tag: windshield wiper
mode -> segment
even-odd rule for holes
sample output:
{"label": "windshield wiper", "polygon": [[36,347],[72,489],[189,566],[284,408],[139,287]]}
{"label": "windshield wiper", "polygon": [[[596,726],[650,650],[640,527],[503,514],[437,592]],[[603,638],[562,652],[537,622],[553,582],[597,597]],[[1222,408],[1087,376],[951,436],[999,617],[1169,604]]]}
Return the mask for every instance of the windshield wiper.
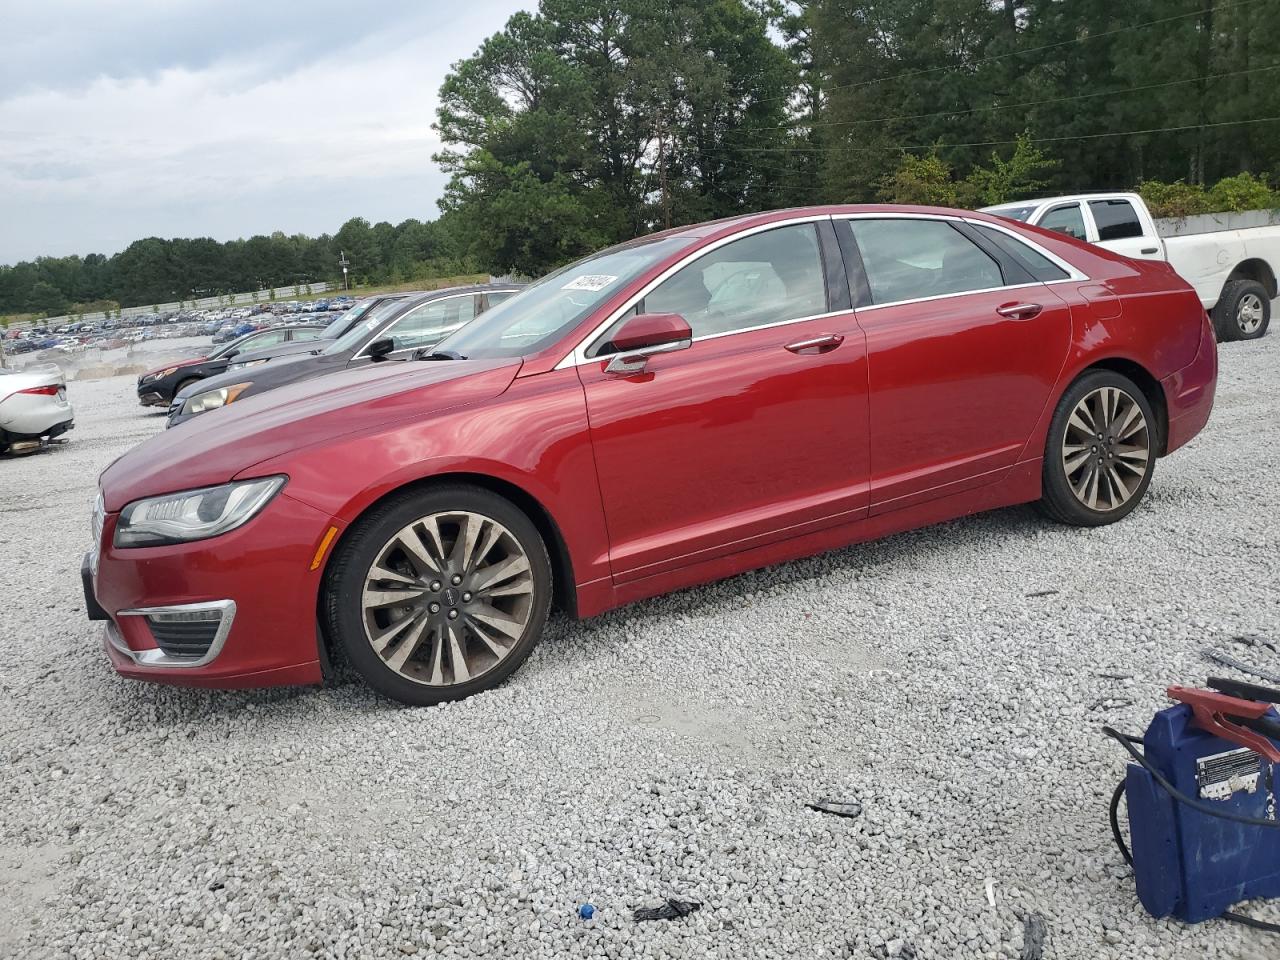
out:
{"label": "windshield wiper", "polygon": [[415,359],[422,360],[466,360],[467,357],[455,351],[448,350],[428,352],[424,349],[415,352]]}

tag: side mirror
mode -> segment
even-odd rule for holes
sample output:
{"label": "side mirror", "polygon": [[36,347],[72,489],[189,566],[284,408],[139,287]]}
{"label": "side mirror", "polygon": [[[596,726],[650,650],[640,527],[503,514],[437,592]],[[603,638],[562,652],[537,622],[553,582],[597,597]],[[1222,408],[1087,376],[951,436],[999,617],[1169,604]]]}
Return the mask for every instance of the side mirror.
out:
{"label": "side mirror", "polygon": [[240,354],[240,350],[236,349],[231,351],[226,354],[226,357],[228,360],[233,359]]}
{"label": "side mirror", "polygon": [[386,360],[391,353],[395,350],[395,341],[391,338],[383,338],[373,342],[369,345],[367,353],[372,361],[377,362]]}
{"label": "side mirror", "polygon": [[618,352],[612,357],[606,368],[606,372],[618,374],[632,374],[644,371],[649,356],[690,348],[692,344],[692,331],[686,320],[678,314],[667,313],[663,314],[638,314],[625,321],[610,340]]}

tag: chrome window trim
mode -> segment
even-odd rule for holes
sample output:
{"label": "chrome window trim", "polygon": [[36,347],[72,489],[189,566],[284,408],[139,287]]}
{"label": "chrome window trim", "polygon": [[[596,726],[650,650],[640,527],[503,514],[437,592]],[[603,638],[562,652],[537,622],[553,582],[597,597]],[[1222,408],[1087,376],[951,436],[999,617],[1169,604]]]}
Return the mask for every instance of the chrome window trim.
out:
{"label": "chrome window trim", "polygon": [[[419,308],[415,307],[385,327],[374,336],[352,357],[352,361],[368,358],[367,350],[370,345],[378,340],[383,339],[383,335],[397,323]],[[476,297],[480,292],[472,291],[468,293],[461,293],[432,299],[424,302],[418,306],[426,308],[431,305],[453,299],[458,299],[464,297]],[[403,348],[392,353],[400,353],[420,348]],[[449,334],[453,332],[470,322],[470,320],[449,331]],[[482,313],[478,312],[473,314],[472,321]]]}
{"label": "chrome window trim", "polygon": [[1074,266],[1020,233],[1001,224],[961,215],[922,213],[860,212],[812,215],[764,224],[720,239],[696,251],[670,267],[614,311],[585,337],[552,369],[557,370],[573,367],[598,359],[585,357],[586,350],[623,315],[669,277],[706,254],[734,240],[779,227],[826,220],[883,219],[909,219],[961,223],[986,227],[1002,232],[1023,243],[1068,273],[1068,277],[1057,280],[1014,284],[869,305],[814,315],[692,338],[694,342],[845,314],[982,293],[1087,281],[1092,279]]}
{"label": "chrome window trim", "polygon": [[236,612],[236,603],[230,599],[187,604],[132,608],[119,611],[115,616],[146,616],[158,613],[174,613],[207,610],[218,610],[221,614],[218,628],[208,650],[203,656],[196,658],[170,656],[159,648],[137,651],[128,647],[114,622],[108,620],[105,636],[112,647],[141,667],[166,668],[195,668],[207,665],[219,655],[230,631]]}
{"label": "chrome window trim", "polygon": [[923,303],[987,293],[1043,286],[1047,284],[1037,281],[1033,282],[975,289],[888,302],[871,304],[857,308],[856,313],[863,313],[886,308]]}
{"label": "chrome window trim", "polygon": [[[808,215],[766,223],[723,237],[687,255],[657,276],[615,310],[601,323],[594,328],[564,357],[552,369],[557,370],[569,368],[600,359],[586,357],[586,351],[624,314],[642,300],[658,286],[680,270],[730,242],[770,230],[783,227],[831,220],[831,214]],[[850,312],[842,310],[811,316],[779,321],[731,331],[694,337],[693,342],[810,320]]]}
{"label": "chrome window trim", "polygon": [[[1004,225],[973,217],[939,214],[893,213],[852,213],[833,215],[834,220],[877,219],[913,219],[963,223],[995,229],[1028,246],[1068,273],[1068,277],[1062,280],[1042,282],[1046,284],[1088,281],[1090,278],[1071,264],[1041,246],[1033,240]],[[964,291],[956,294],[945,294],[940,296],[957,296],[981,291]],[[1012,289],[1023,284],[1002,286],[987,289]],[[916,302],[914,299],[906,301],[893,301],[893,303]],[[1036,281],[1034,285],[1039,285],[1042,281]],[[886,303],[874,306],[890,305]]]}

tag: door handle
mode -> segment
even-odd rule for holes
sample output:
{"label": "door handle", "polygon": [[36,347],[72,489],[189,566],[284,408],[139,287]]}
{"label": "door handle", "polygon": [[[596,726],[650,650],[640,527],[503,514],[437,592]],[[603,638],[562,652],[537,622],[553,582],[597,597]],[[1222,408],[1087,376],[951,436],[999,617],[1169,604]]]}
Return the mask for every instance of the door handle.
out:
{"label": "door handle", "polygon": [[785,349],[793,353],[799,353],[807,351],[813,351],[817,353],[825,353],[835,349],[842,344],[844,337],[838,334],[829,334],[809,339],[786,344]]}
{"label": "door handle", "polygon": [[1160,251],[1158,247],[1149,247],[1147,248],[1142,248],[1140,252],[1144,255],[1156,254]]}
{"label": "door handle", "polygon": [[1043,309],[1042,305],[1037,303],[1007,303],[996,308],[997,313],[1008,318],[1018,320],[1029,320],[1038,315]]}

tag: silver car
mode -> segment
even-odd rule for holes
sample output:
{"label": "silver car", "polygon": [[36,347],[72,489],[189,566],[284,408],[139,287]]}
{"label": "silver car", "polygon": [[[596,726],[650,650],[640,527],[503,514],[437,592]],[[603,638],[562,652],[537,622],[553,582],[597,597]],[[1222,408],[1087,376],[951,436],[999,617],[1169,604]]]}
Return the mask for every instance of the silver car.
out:
{"label": "silver car", "polygon": [[0,369],[0,452],[21,453],[38,449],[73,427],[74,412],[66,396],[65,378],[59,367],[53,364],[41,364],[18,370]]}

